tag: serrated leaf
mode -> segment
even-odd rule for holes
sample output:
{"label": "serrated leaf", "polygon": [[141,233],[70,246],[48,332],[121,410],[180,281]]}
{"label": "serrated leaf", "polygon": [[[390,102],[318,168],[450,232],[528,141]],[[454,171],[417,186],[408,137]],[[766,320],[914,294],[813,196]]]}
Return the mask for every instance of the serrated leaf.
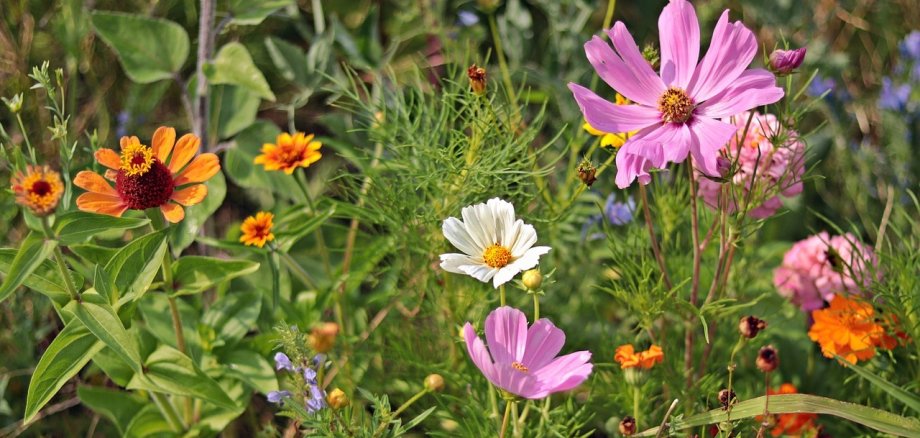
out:
{"label": "serrated leaf", "polygon": [[211,84],[227,84],[239,86],[269,101],[275,101],[276,98],[263,74],[254,63],[251,56],[245,46],[237,42],[232,42],[222,46],[212,61],[205,68],[205,73]]}
{"label": "serrated leaf", "polygon": [[173,266],[175,289],[174,296],[199,293],[231,279],[256,271],[259,267],[259,263],[247,260],[235,259],[230,260],[199,256],[187,256],[179,259]]}
{"label": "serrated leaf", "polygon": [[79,211],[73,211],[57,217],[54,228],[60,242],[66,245],[84,242],[91,237],[97,234],[114,230],[126,230],[138,228],[149,224],[149,219],[143,218],[116,217]]}
{"label": "serrated leaf", "polygon": [[92,14],[92,23],[97,33],[116,53],[128,77],[133,81],[139,83],[149,83],[165,79],[171,79],[181,68],[188,57],[190,44],[186,31],[178,24],[168,20],[147,17],[139,15],[110,12],[97,11]]}
{"label": "serrated leaf", "polygon": [[4,300],[18,288],[52,253],[57,245],[56,241],[46,239],[40,234],[33,231],[22,241],[19,249],[11,263],[9,269],[5,271],[6,276],[2,284],[0,284],[0,303]]}
{"label": "serrated leaf", "polygon": [[[70,296],[65,285],[58,266],[50,260],[46,260],[40,264],[31,274],[23,280],[22,285],[45,295],[58,305],[63,306],[70,300]],[[9,272],[13,261],[18,251],[13,249],[3,248],[0,251],[0,273],[5,275]],[[84,281],[83,276],[74,271],[70,271],[71,277],[76,288],[80,289]]]}
{"label": "serrated leaf", "polygon": [[141,359],[138,345],[134,337],[127,331],[116,312],[107,302],[105,297],[101,296],[95,290],[90,290],[82,294],[80,302],[72,301],[65,309],[73,314],[100,340],[130,366],[135,373],[141,372]]}
{"label": "serrated leaf", "polygon": [[162,344],[145,361],[145,374],[136,374],[129,383],[128,389],[140,389],[150,391],[197,398],[228,409],[234,409],[238,408],[217,383],[196,366],[190,358],[176,349]]}
{"label": "serrated leaf", "polygon": [[167,249],[167,235],[165,231],[157,231],[135,239],[119,250],[105,266],[104,270],[112,277],[112,283],[117,294],[119,305],[139,299],[144,295],[155,277],[162,262]]}
{"label": "serrated leaf", "polygon": [[108,419],[115,425],[120,434],[124,436],[130,422],[143,407],[149,404],[149,401],[127,392],[99,387],[82,385],[77,388],[77,394],[82,404]]}

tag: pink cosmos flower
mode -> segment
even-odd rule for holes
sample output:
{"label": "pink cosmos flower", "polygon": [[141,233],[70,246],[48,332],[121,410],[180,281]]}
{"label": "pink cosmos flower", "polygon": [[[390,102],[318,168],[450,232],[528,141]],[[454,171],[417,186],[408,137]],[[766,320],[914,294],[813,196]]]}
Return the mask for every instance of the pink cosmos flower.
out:
{"label": "pink cosmos flower", "polygon": [[[836,294],[859,294],[862,287],[868,286],[872,278],[870,274],[878,269],[878,260],[871,247],[860,242],[857,237],[849,233],[832,237],[825,231],[796,243],[785,253],[782,265],[774,271],[774,284],[780,294],[788,298],[805,312],[824,308],[824,301],[831,302]],[[872,265],[871,271],[868,264]]]}
{"label": "pink cosmos flower", "polygon": [[616,157],[617,169],[616,184],[626,189],[637,177],[642,185],[650,182],[649,168],[663,168],[669,162],[683,162],[691,153],[698,168],[708,175],[717,176],[717,153],[736,131],[736,126],[719,120],[783,98],[784,91],[775,85],[775,76],[765,69],[747,69],[758,49],[753,33],[740,22],[729,23],[728,10],[724,11],[716,25],[707,54],[699,61],[700,31],[694,7],[687,0],[671,0],[659,17],[661,56],[660,74],[656,74],[640,52],[634,40],[622,22],[618,22],[607,33],[613,44],[613,48],[597,36],[584,45],[588,59],[602,80],[637,105],[615,105],[582,86],[572,83],[568,84],[588,123],[603,132],[625,132],[640,130],[621,147]]}
{"label": "pink cosmos flower", "polygon": [[464,327],[464,336],[471,359],[489,381],[507,392],[529,399],[542,399],[553,393],[570,390],[581,384],[592,373],[591,352],[581,351],[556,358],[565,342],[565,333],[546,319],[537,320],[528,330],[526,316],[519,310],[506,306],[494,310],[486,317],[485,333],[488,344],[488,349],[469,322]]}
{"label": "pink cosmos flower", "polygon": [[[773,114],[762,115],[755,112],[745,138],[739,141],[751,114],[746,112],[732,118],[739,132],[732,137],[726,149],[726,155],[738,158],[739,167],[730,182],[741,189],[744,196],[751,190],[753,178],[755,193],[776,193],[749,211],[749,216],[760,219],[773,215],[782,205],[780,196],[788,198],[801,194],[803,187],[801,179],[805,171],[804,163],[805,145],[799,140],[798,133],[786,129],[782,133],[786,141],[782,145],[774,146],[773,139],[780,131],[780,123]],[[714,209],[718,209],[721,183],[703,178],[699,182],[698,194],[706,204]],[[736,197],[730,195],[727,200],[728,213],[736,212]]]}

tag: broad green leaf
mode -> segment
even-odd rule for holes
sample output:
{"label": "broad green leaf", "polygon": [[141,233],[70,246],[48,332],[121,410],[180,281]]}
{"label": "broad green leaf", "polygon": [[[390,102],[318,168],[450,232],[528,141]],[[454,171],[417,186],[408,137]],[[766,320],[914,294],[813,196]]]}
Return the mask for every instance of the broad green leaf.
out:
{"label": "broad green leaf", "polygon": [[24,419],[24,423],[29,423],[39,411],[57,392],[62,386],[82,369],[98,351],[105,345],[95,337],[83,324],[76,320],[71,320],[51,343],[40,359],[32,375],[28,390]]}
{"label": "broad green leaf", "polygon": [[117,304],[118,297],[111,277],[102,266],[97,264],[94,270],[94,275],[93,282],[94,288],[98,294],[105,298],[108,304],[113,305]]}
{"label": "broad green leaf", "polygon": [[275,96],[262,73],[254,63],[246,47],[239,42],[232,42],[222,46],[211,63],[204,68],[210,84],[227,84],[234,85],[244,88],[269,101],[276,101]]}
{"label": "broad green leaf", "polygon": [[[283,231],[277,232],[277,239],[279,247],[283,252],[289,252],[296,242],[313,232],[321,226],[335,214],[335,205],[328,209],[320,211],[314,216],[310,217],[303,214],[294,214],[295,217],[290,219],[286,217],[279,221],[279,225],[292,223],[297,225],[290,225]],[[300,211],[305,213],[305,209]]]}
{"label": "broad green leaf", "polygon": [[59,216],[55,223],[55,230],[59,241],[66,245],[84,242],[91,237],[97,234],[114,230],[126,230],[138,228],[149,224],[149,219],[141,218],[116,217],[79,211],[75,211]]}
{"label": "broad green leaf", "polygon": [[94,365],[98,366],[113,382],[120,386],[125,387],[133,376],[134,372],[128,364],[109,348],[104,348],[96,353],[92,359]]}
{"label": "broad green leaf", "polygon": [[88,243],[86,244],[75,244],[67,246],[69,250],[84,260],[93,265],[98,264],[103,265],[107,264],[110,259],[112,259],[119,248],[110,248]]}
{"label": "broad green leaf", "polygon": [[[65,285],[58,266],[50,260],[46,260],[39,265],[21,284],[25,286],[45,295],[58,305],[63,306],[70,300],[70,296]],[[10,268],[18,250],[3,248],[0,251],[0,272],[4,275],[10,272]],[[83,277],[79,273],[71,271],[70,274],[74,284],[77,289],[81,289],[84,281]]]}
{"label": "broad green leaf", "polygon": [[270,362],[263,357],[258,353],[248,350],[234,350],[222,358],[221,362],[225,367],[228,374],[242,381],[248,386],[259,393],[266,394],[271,391],[279,390],[279,386],[275,371]]}
{"label": "broad green leaf", "polygon": [[306,54],[298,47],[282,39],[273,37],[267,37],[264,43],[275,66],[284,78],[299,84],[303,84],[307,82],[308,78]]}
{"label": "broad green leaf", "polygon": [[92,290],[83,293],[80,302],[72,301],[65,309],[73,314],[100,340],[127,363],[137,373],[141,372],[141,362],[139,349],[135,338],[126,329],[113,308],[106,302],[106,298]]}
{"label": "broad green leaf", "polygon": [[174,348],[162,344],[158,349],[151,354],[145,361],[145,374],[136,374],[129,383],[128,389],[137,389],[198,398],[228,409],[238,408],[218,384],[195,365],[189,357]]}
{"label": "broad green leaf", "polygon": [[155,404],[149,403],[136,413],[131,419],[125,430],[124,436],[129,438],[156,437],[163,437],[176,436],[176,434],[162,415]]}
{"label": "broad green leaf", "polygon": [[245,25],[258,25],[272,13],[281,8],[294,4],[294,0],[230,0],[228,6],[229,12],[233,18],[232,22],[236,24]]}
{"label": "broad green leaf", "polygon": [[188,57],[190,44],[188,35],[180,25],[171,21],[137,15],[111,12],[96,11],[92,15],[92,23],[98,35],[116,52],[127,75],[133,81],[139,83],[149,83],[165,79],[171,79],[175,73],[179,72]]}
{"label": "broad green leaf", "polygon": [[167,248],[167,234],[163,231],[157,231],[135,239],[119,250],[105,266],[104,270],[111,276],[116,295],[120,304],[136,300],[143,296],[153,281],[162,262]]}
{"label": "broad green leaf", "polygon": [[132,393],[100,387],[81,385],[77,388],[77,394],[82,404],[108,419],[115,425],[120,434],[124,436],[129,424],[134,417],[144,406],[150,402]]}
{"label": "broad green leaf", "polygon": [[[853,364],[846,364],[846,368],[853,370],[855,373],[869,381],[869,382],[883,390],[893,397],[899,400],[916,412],[920,412],[920,397],[905,390],[895,385],[863,368]],[[843,363],[844,359],[839,356],[835,356]]]}
{"label": "broad green leaf", "polygon": [[[769,395],[769,412],[773,414],[794,413],[812,413],[837,416],[885,433],[908,437],[920,436],[920,421],[916,418],[905,418],[883,410],[813,395],[800,394]],[[684,418],[674,418],[670,423],[669,431],[678,431],[710,424],[716,424],[729,420],[729,413],[721,408]],[[754,417],[764,413],[765,397],[758,397],[740,402],[731,409],[730,416],[732,420]],[[659,428],[655,427],[639,433],[635,437],[645,437],[656,436]]]}
{"label": "broad green leaf", "polygon": [[0,284],[0,303],[4,300],[18,288],[53,252],[57,244],[55,240],[47,240],[40,234],[33,231],[23,240],[17,253],[10,265],[9,269],[5,271],[6,275],[2,284]]}
{"label": "broad green leaf", "polygon": [[[138,303],[138,308],[144,320],[146,331],[162,344],[177,347],[177,342],[168,302],[168,297],[164,294],[150,294]],[[200,316],[197,310],[182,300],[177,300],[177,305],[182,323],[184,335],[189,354],[193,358],[199,358],[201,354],[201,342],[198,324]]]}
{"label": "broad green leaf", "polygon": [[214,133],[221,139],[232,137],[255,122],[261,100],[258,95],[242,87],[231,85],[213,85],[211,89],[211,106],[210,110],[211,116],[209,132]]}
{"label": "broad green leaf", "polygon": [[177,225],[170,227],[172,249],[174,257],[177,256],[186,248],[193,243],[201,226],[213,215],[223,202],[226,194],[226,183],[223,174],[219,172],[213,177],[205,183],[208,189],[208,193],[204,200],[200,203],[185,209],[185,218]]}
{"label": "broad green leaf", "polygon": [[238,259],[222,259],[199,256],[187,256],[179,259],[173,266],[175,289],[175,295],[196,294],[229,280],[256,271],[259,267],[259,263],[251,261]]}
{"label": "broad green leaf", "polygon": [[232,344],[243,338],[247,332],[254,328],[261,309],[261,295],[256,290],[246,292],[230,292],[209,308],[202,318],[201,324],[212,328],[216,331],[218,338],[226,344]]}

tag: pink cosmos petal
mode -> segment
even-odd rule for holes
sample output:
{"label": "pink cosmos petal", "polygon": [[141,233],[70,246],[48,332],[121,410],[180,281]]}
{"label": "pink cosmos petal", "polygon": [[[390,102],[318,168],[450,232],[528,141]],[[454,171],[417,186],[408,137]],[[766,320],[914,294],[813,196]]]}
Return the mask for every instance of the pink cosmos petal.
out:
{"label": "pink cosmos petal", "polygon": [[640,105],[617,105],[598,96],[590,90],[577,84],[570,83],[569,88],[572,92],[586,120],[595,128],[602,131],[616,133],[637,130],[660,122],[660,115],[657,110]]}
{"label": "pink cosmos petal", "polygon": [[[664,154],[660,143],[631,139],[621,147],[617,153],[616,160],[617,173],[615,179],[617,186],[622,189],[627,188],[634,180],[638,179],[641,184],[648,184],[651,180],[651,175],[647,172],[651,167],[659,168],[663,166],[664,160]],[[684,147],[684,145],[674,145],[678,147]]]}
{"label": "pink cosmos petal", "polygon": [[672,0],[664,9],[658,20],[659,35],[661,47],[661,78],[666,86],[675,86],[686,89],[694,72],[699,59],[700,31],[697,17],[693,6],[685,0]]}
{"label": "pink cosmos petal", "polygon": [[708,51],[698,66],[689,84],[688,91],[691,97],[698,103],[703,102],[720,92],[735,81],[750,64],[757,51],[757,44],[753,33],[740,22],[728,23],[728,10],[725,10],[720,18],[715,28]]}
{"label": "pink cosmos petal", "polygon": [[[643,84],[636,80],[634,74],[614,51],[610,45],[597,36],[595,36],[584,45],[587,58],[601,78],[612,88],[632,101],[649,106],[655,106],[661,92],[656,88],[642,87]],[[659,79],[657,83],[663,92],[663,85]],[[654,80],[649,79],[650,83],[657,87]]]}
{"label": "pink cosmos petal", "polygon": [[494,367],[488,351],[483,342],[476,334],[475,330],[470,323],[466,323],[463,329],[464,339],[467,346],[468,353],[476,366],[485,375],[487,379],[492,380],[494,373]]}
{"label": "pink cosmos petal", "polygon": [[532,325],[528,331],[526,348],[524,356],[521,363],[530,369],[539,369],[552,361],[561,350],[565,342],[565,336],[564,332],[556,327],[552,322],[547,319],[540,319]]}
{"label": "pink cosmos petal", "polygon": [[750,69],[743,72],[736,81],[728,85],[725,89],[697,107],[697,115],[713,118],[723,118],[736,115],[762,105],[772,104],[780,100],[784,95],[784,90],[776,86],[775,75],[763,69]]}
{"label": "pink cosmos petal", "polygon": [[720,151],[728,142],[738,129],[735,125],[704,117],[695,117],[689,126],[692,142],[690,148],[696,167],[709,176],[719,176],[717,165],[717,159]]}
{"label": "pink cosmos petal", "polygon": [[[637,86],[646,91],[642,100],[634,100],[648,106],[657,107],[657,101],[666,88],[660,77],[656,75],[651,66],[644,58],[638,48],[633,38],[622,22],[618,21],[613,28],[607,31],[608,36],[611,40],[615,49],[622,59],[626,67],[631,73]],[[613,132],[624,132],[622,131],[609,131]],[[652,97],[651,101],[647,97]]]}
{"label": "pink cosmos petal", "polygon": [[506,306],[496,309],[487,316],[485,324],[485,332],[490,351],[496,363],[505,363],[520,362],[524,355],[527,339],[527,318],[520,310]]}
{"label": "pink cosmos petal", "polygon": [[536,378],[540,381],[550,386],[554,392],[568,390],[573,388],[581,383],[586,379],[593,369],[593,365],[589,363],[591,357],[591,353],[587,351],[580,351],[563,356],[557,358],[547,365],[540,369],[534,372]]}
{"label": "pink cosmos petal", "polygon": [[549,394],[543,387],[534,375],[517,370],[509,364],[497,363],[495,366],[495,381],[493,381],[498,387],[519,396],[530,399],[537,399],[545,397]]}
{"label": "pink cosmos petal", "polygon": [[689,129],[686,124],[668,123],[661,124],[663,125],[650,127],[636,134],[633,138],[636,141],[642,141],[659,144],[663,153],[662,162],[654,167],[662,167],[669,162],[681,162],[686,159],[690,149],[684,146],[690,144],[691,141]]}

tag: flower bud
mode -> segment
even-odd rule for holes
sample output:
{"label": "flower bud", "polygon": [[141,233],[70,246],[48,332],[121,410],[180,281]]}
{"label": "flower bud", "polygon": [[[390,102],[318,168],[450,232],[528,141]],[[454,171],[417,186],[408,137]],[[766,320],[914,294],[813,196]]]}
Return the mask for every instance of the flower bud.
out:
{"label": "flower bud", "polygon": [[502,0],[476,0],[476,3],[480,10],[485,13],[491,13],[495,11],[499,6]]}
{"label": "flower bud", "polygon": [[577,169],[579,179],[587,186],[590,187],[596,180],[596,176],[597,169],[588,161],[584,161],[580,163]]}
{"label": "flower bud", "polygon": [[779,361],[778,354],[776,350],[771,344],[760,349],[756,361],[757,368],[764,372],[772,372],[777,368]]}
{"label": "flower bud", "polygon": [[624,374],[624,378],[627,383],[632,386],[640,387],[645,383],[649,376],[649,372],[645,368],[637,367],[631,367],[623,369]]}
{"label": "flower bud", "polygon": [[624,436],[631,436],[635,434],[637,427],[636,422],[634,418],[630,416],[626,416],[619,422],[619,429],[620,433]]}
{"label": "flower bud", "polygon": [[341,389],[337,388],[330,392],[327,396],[327,402],[330,407],[337,410],[343,408],[349,404],[349,400],[346,394]]}
{"label": "flower bud", "polygon": [[543,277],[539,270],[540,269],[530,269],[532,270],[525,271],[522,276],[522,281],[525,287],[526,287],[530,290],[538,290],[542,284]]}
{"label": "flower bud", "polygon": [[748,339],[754,338],[761,331],[765,330],[767,327],[767,323],[763,320],[757,318],[753,316],[745,316],[740,319],[739,324],[739,331],[742,336]]}
{"label": "flower bud", "polygon": [[727,410],[730,405],[734,404],[736,399],[736,395],[734,391],[726,389],[721,389],[718,394],[718,400],[723,410]]}
{"label": "flower bud", "polygon": [[472,64],[467,71],[472,91],[478,95],[483,95],[486,89],[487,73],[485,69],[474,64]]}
{"label": "flower bud", "polygon": [[309,346],[315,351],[319,353],[325,353],[331,350],[335,343],[335,340],[339,330],[338,324],[331,322],[326,322],[319,326],[313,328],[308,338]]}
{"label": "flower bud", "polygon": [[651,44],[647,44],[642,51],[642,55],[645,60],[649,63],[653,70],[658,70],[660,61],[659,51]]}
{"label": "flower bud", "polygon": [[429,374],[424,380],[424,386],[428,391],[435,392],[439,392],[443,390],[445,384],[444,380],[442,376],[438,374]]}
{"label": "flower bud", "polygon": [[23,102],[23,95],[24,94],[20,93],[15,95],[10,99],[2,98],[3,101],[7,106],[11,113],[16,114],[20,112],[22,108]]}
{"label": "flower bud", "polygon": [[770,70],[779,76],[784,76],[793,73],[795,69],[801,65],[804,59],[806,52],[806,48],[803,47],[795,50],[776,50],[770,54],[768,66]]}

